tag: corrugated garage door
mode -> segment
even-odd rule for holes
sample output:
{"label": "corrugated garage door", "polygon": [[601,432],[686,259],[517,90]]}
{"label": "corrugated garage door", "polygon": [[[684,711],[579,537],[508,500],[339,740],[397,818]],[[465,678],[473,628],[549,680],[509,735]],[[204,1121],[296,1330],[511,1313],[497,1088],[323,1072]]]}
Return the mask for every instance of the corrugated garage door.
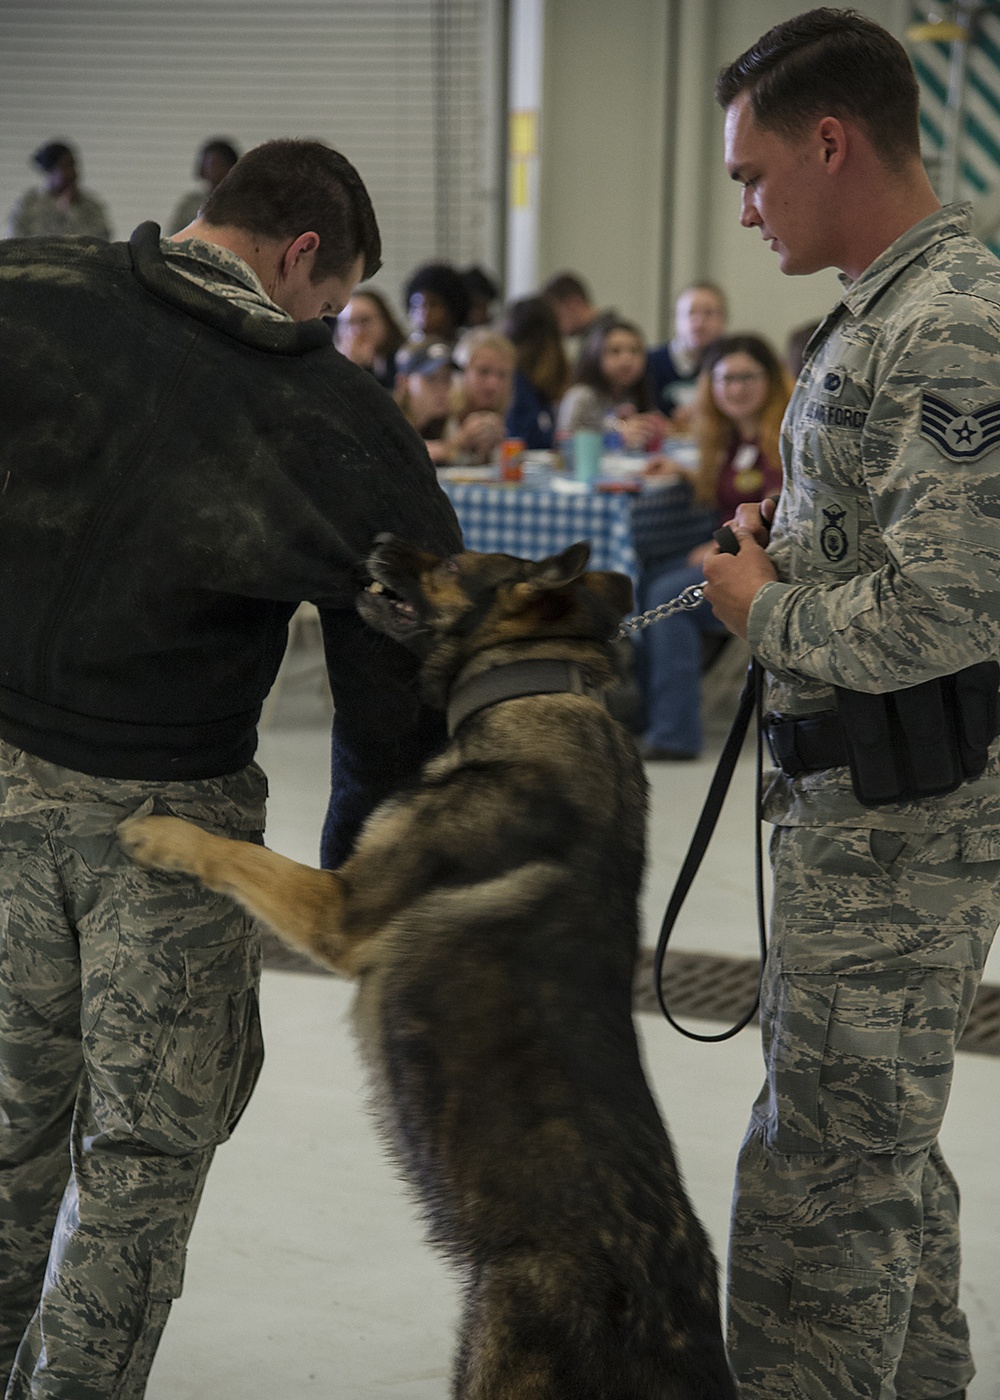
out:
{"label": "corrugated garage door", "polygon": [[0,7],[0,218],[33,179],[29,154],[48,138],[68,138],[81,152],[85,181],[110,207],[116,236],[125,236],[144,218],[165,222],[180,194],[197,186],[191,172],[196,149],[210,136],[230,137],[243,149],[275,136],[316,136],[344,152],[360,169],[375,201],[387,254],[379,283],[394,298],[411,267],[432,256],[497,265],[501,106],[500,5],[493,0],[281,0],[266,4],[245,0],[5,0]]}

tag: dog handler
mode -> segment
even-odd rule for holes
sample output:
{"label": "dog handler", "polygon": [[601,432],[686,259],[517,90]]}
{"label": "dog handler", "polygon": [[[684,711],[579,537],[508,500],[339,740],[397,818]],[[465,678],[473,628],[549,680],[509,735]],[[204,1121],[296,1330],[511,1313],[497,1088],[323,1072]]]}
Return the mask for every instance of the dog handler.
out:
{"label": "dog handler", "polygon": [[959,1290],[958,1192],[937,1144],[957,1047],[1000,915],[1000,801],[995,724],[1000,615],[997,527],[1000,499],[1000,264],[970,233],[967,207],[940,208],[919,160],[916,81],[904,49],[881,27],[853,12],[818,9],[779,25],[719,75],[716,94],[726,113],[726,168],[742,188],[741,223],[759,229],[789,275],[840,268],[845,293],[814,335],[784,424],[781,502],[740,508],[738,556],[716,554],[706,565],[708,601],[766,668],[767,731],[778,767],[765,799],[773,834],[774,912],[761,1015],[767,1074],[740,1153],[730,1248],[729,1341],[742,1396],[755,1400],[938,1400],[962,1395],[974,1371]]}
{"label": "dog handler", "polygon": [[129,1400],[141,1396],[171,1301],[180,1292],[187,1239],[215,1146],[228,1136],[248,1101],[263,1058],[256,997],[260,940],[237,906],[183,879],[139,871],[118,846],[116,825],[135,811],[177,812],[219,833],[261,839],[266,783],[253,760],[258,714],[281,660],[290,616],[302,598],[320,606],[335,708],[332,797],[323,846],[328,864],[343,859],[366,813],[417,767],[442,736],[413,693],[415,661],[362,624],[353,607],[359,568],[377,532],[390,530],[445,555],[460,547],[460,532],[421,443],[382,389],[335,350],[320,316],[338,314],[360,278],[378,269],[381,243],[368,195],[354,167],[320,142],[274,141],[245,155],[207,201],[200,219],[165,242],[154,224],[141,225],[126,245],[83,239],[21,240],[0,245],[0,402],[0,1046],[0,1387],[8,1399]]}

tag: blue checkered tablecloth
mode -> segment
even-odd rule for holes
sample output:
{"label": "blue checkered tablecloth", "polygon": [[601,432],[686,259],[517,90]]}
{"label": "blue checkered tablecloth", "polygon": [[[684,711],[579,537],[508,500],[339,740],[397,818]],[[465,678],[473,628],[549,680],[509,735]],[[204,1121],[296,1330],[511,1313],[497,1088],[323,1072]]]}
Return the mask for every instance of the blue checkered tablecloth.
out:
{"label": "blue checkered tablecloth", "polygon": [[591,543],[590,568],[623,572],[635,580],[638,566],[630,532],[631,495],[590,490],[577,494],[530,488],[449,482],[441,483],[455,507],[467,549],[482,552],[499,552],[532,559],[545,558],[582,539]]}

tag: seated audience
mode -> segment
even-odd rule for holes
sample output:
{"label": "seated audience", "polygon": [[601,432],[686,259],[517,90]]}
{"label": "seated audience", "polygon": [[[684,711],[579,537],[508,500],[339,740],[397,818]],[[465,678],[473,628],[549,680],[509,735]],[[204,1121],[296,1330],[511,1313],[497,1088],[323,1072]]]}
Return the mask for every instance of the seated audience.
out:
{"label": "seated audience", "polygon": [[411,343],[398,352],[395,398],[404,415],[424,440],[432,461],[439,465],[450,460],[451,453],[445,437],[450,405],[453,372],[456,366],[451,354],[451,347],[441,341],[426,340]]}
{"label": "seated audience", "polygon": [[505,436],[523,441],[529,450],[553,448],[557,406],[568,384],[569,370],[556,318],[549,304],[542,297],[527,297],[509,303],[500,328],[515,347],[516,357],[513,396],[505,416]]}
{"label": "seated audience", "polygon": [[466,319],[466,325],[471,328],[488,325],[492,322],[494,305],[500,299],[500,287],[496,280],[478,266],[471,266],[462,273],[469,292],[469,308]]}
{"label": "seated audience", "polygon": [[381,385],[391,391],[396,387],[396,355],[407,339],[381,292],[369,287],[357,289],[335,321],[329,321],[337,348],[352,362],[369,370]]}
{"label": "seated audience", "polygon": [[662,440],[665,423],[661,415],[653,412],[653,394],[648,372],[646,346],[640,329],[626,320],[601,318],[599,325],[588,334],[578,360],[573,383],[561,402],[557,419],[557,432],[560,439],[582,429],[604,433],[610,429],[619,433],[625,450],[648,451],[657,448]]}
{"label": "seated audience", "polygon": [[44,188],[26,191],[15,205],[8,219],[5,236],[12,238],[70,235],[85,235],[109,241],[112,235],[109,221],[103,201],[80,187],[80,163],[74,148],[61,141],[50,141],[34,152],[32,162],[44,175]]}
{"label": "seated audience", "polygon": [[515,347],[505,336],[487,327],[479,327],[466,333],[456,348],[454,357],[462,372],[453,392],[453,410],[447,433],[454,460],[483,464],[488,462],[504,437],[504,417],[511,399],[516,361]]}
{"label": "seated audience", "polygon": [[431,262],[418,267],[411,275],[403,289],[403,302],[412,329],[411,340],[432,339],[454,345],[468,320],[470,297],[468,284],[462,274],[450,264],[443,262]]}
{"label": "seated audience", "polygon": [[[702,560],[712,548],[711,531],[734,515],[739,504],[777,493],[781,484],[779,441],[781,421],[791,390],[788,376],[771,346],[755,335],[738,335],[717,340],[705,353],[694,410],[694,426],[699,449],[699,465],[690,477],[673,468],[669,496],[653,490],[638,497],[633,513],[633,538],[641,566],[640,609],[653,609],[703,579]],[[642,755],[649,760],[694,759],[702,748],[700,681],[703,633],[725,631],[704,602],[699,607],[654,623],[640,635],[637,670],[644,694],[646,718]],[[691,525],[704,542],[677,553],[680,534]],[[669,473],[669,463],[650,470]]]}
{"label": "seated audience", "polygon": [[725,295],[716,284],[706,281],[693,284],[680,292],[675,303],[674,337],[666,344],[649,351],[649,367],[654,389],[656,407],[669,418],[678,432],[685,433],[690,429],[690,407],[695,397],[702,358],[706,347],[726,332],[727,306]]}
{"label": "seated audience", "polygon": [[203,203],[238,161],[239,153],[233,143],[223,138],[213,138],[205,143],[198,152],[194,168],[194,177],[204,182],[204,188],[193,190],[182,196],[175,207],[164,231],[165,235],[172,235],[184,229],[197,218]]}

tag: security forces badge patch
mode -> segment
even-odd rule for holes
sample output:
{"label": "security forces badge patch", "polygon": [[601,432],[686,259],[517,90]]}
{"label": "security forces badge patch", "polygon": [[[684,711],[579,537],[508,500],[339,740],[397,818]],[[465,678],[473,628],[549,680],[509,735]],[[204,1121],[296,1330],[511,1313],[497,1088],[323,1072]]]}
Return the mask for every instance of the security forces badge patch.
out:
{"label": "security forces badge patch", "polygon": [[824,487],[815,490],[813,506],[811,561],[820,568],[838,574],[856,572],[858,561],[859,516],[857,500],[851,495]]}
{"label": "security forces badge patch", "polygon": [[1000,442],[1000,402],[993,403],[974,413],[968,413],[935,394],[923,389],[920,416],[920,433],[952,461],[969,461],[977,459]]}

